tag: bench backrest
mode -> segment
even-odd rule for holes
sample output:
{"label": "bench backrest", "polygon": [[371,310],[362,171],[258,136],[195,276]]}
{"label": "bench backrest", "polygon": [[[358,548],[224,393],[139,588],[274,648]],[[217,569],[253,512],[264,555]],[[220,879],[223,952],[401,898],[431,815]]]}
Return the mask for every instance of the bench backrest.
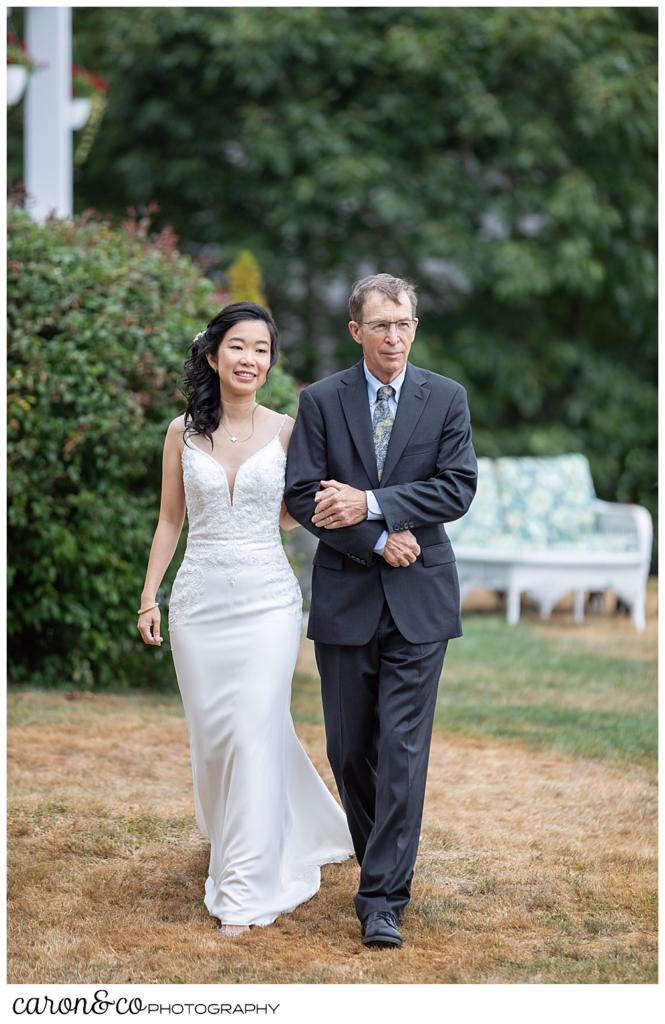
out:
{"label": "bench backrest", "polygon": [[463,518],[447,526],[448,533],[455,542],[467,545],[486,544],[494,538],[508,535],[531,543],[554,544],[578,539],[592,532],[595,519],[593,504],[596,498],[588,460],[584,455],[576,453],[556,456],[501,457],[495,460],[480,457],[477,493],[470,508]]}

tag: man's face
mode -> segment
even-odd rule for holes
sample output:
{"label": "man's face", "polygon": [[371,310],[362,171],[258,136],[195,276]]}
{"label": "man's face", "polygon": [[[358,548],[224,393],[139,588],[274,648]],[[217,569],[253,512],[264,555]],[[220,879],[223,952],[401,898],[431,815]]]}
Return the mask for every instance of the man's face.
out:
{"label": "man's face", "polygon": [[365,299],[360,322],[350,321],[348,326],[354,340],[362,347],[365,361],[370,372],[385,384],[389,383],[399,375],[405,367],[414,337],[417,321],[413,316],[411,304],[405,292],[401,293],[397,302],[378,291],[370,291]]}

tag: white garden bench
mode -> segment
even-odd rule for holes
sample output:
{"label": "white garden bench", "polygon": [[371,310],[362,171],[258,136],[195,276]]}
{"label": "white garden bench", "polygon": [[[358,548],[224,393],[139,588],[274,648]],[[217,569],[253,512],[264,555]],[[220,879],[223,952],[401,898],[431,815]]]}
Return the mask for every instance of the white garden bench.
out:
{"label": "white garden bench", "polygon": [[629,607],[636,630],[645,628],[645,601],[653,538],[652,519],[646,507],[604,501],[596,498],[588,460],[581,453],[549,457],[527,457],[479,458],[478,490],[467,515],[445,526],[455,551],[462,600],[477,588],[487,588],[507,594],[507,621],[514,626],[520,619],[521,594],[526,594],[538,604],[542,618],[548,618],[556,602],[569,592],[574,594],[574,621],[583,622],[585,594],[611,590]]}

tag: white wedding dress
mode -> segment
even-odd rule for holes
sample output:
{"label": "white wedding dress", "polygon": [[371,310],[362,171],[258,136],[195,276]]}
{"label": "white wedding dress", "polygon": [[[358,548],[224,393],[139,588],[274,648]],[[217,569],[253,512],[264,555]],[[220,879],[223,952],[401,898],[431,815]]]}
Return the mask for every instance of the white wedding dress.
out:
{"label": "white wedding dress", "polygon": [[309,760],[296,735],[290,712],[291,682],[301,635],[302,595],[280,541],[278,522],[283,494],[286,458],[280,438],[281,431],[245,459],[237,472],[231,494],[225,470],[218,458],[200,448],[197,434],[186,438],[182,459],[189,530],[185,556],[173,584],[168,615],[171,646],[189,732],[197,825],[212,844],[204,901],[209,913],[225,924],[266,925],[314,895],[320,887],[320,864],[346,860],[354,852],[345,816]]}

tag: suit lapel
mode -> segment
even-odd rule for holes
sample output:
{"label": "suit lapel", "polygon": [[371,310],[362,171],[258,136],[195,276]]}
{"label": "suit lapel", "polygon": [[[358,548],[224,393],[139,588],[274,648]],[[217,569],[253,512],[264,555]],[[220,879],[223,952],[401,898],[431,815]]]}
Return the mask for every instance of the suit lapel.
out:
{"label": "suit lapel", "polygon": [[371,431],[369,405],[367,393],[367,383],[361,362],[350,369],[343,379],[345,384],[340,390],[340,400],[349,431],[373,488],[378,488],[379,484],[374,447]]}
{"label": "suit lapel", "polygon": [[[407,371],[401,391],[395,419],[391,434],[381,481],[381,486],[386,486],[388,479],[398,463],[403,451],[411,436],[425,408],[431,392],[427,384],[427,377],[417,368],[407,363]],[[373,450],[373,445],[370,432],[370,443]]]}

